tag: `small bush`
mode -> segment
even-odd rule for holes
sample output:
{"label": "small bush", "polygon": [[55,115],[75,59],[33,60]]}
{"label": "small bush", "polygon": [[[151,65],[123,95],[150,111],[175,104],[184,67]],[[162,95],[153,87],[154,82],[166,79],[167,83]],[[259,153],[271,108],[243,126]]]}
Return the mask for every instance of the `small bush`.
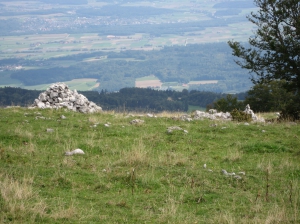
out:
{"label": "small bush", "polygon": [[247,121],[248,122],[252,120],[251,114],[246,114],[245,112],[237,110],[238,109],[235,109],[231,111],[231,115],[233,120],[235,121],[239,121],[239,122],[243,121]]}

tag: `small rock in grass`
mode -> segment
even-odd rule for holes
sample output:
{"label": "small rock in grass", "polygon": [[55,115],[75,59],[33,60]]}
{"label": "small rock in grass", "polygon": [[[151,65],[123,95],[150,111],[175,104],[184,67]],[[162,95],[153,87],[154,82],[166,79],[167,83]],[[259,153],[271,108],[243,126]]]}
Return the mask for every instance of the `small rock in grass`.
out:
{"label": "small rock in grass", "polygon": [[235,175],[232,177],[239,180],[243,178],[242,177],[238,175]]}
{"label": "small rock in grass", "polygon": [[70,156],[76,154],[85,154],[83,150],[81,149],[76,149],[74,150],[69,152],[65,152],[66,157],[67,156]]}
{"label": "small rock in grass", "polygon": [[144,123],[144,120],[136,119],[133,120],[129,123],[134,124],[140,124]]}
{"label": "small rock in grass", "polygon": [[228,175],[227,171],[223,169],[221,171],[224,175]]}

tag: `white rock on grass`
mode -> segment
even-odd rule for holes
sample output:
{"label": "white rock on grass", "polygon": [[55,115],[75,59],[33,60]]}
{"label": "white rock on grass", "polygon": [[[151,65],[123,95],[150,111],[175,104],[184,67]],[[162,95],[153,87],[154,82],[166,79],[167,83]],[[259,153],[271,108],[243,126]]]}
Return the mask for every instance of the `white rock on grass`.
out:
{"label": "white rock on grass", "polygon": [[238,180],[241,180],[242,178],[242,177],[238,175],[235,175],[232,177]]}
{"label": "white rock on grass", "polygon": [[77,154],[85,154],[83,150],[81,149],[75,149],[75,150],[67,152],[64,153],[66,154],[64,155],[69,156]]}
{"label": "white rock on grass", "polygon": [[168,127],[167,130],[168,133],[171,133],[175,130],[179,130],[179,131],[183,130],[184,131],[183,129],[177,126],[170,126],[172,127]]}
{"label": "white rock on grass", "polygon": [[249,104],[247,104],[245,108],[244,113],[251,115],[252,121],[259,122],[265,122],[264,118],[261,118],[254,114],[254,113],[251,109]]}
{"label": "white rock on grass", "polygon": [[139,119],[135,119],[130,122],[132,124],[140,124],[144,123],[144,120]]}
{"label": "white rock on grass", "polygon": [[226,170],[222,169],[221,172],[225,175],[227,176],[228,174]]}

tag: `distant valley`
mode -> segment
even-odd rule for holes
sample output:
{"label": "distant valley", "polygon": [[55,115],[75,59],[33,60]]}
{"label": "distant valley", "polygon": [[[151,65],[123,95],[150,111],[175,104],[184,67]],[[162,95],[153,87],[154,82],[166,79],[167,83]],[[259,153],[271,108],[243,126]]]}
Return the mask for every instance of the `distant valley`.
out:
{"label": "distant valley", "polygon": [[[220,92],[236,92],[248,90],[252,86],[247,71],[243,71],[234,63],[230,49],[225,43],[231,39],[243,41],[252,35],[253,25],[246,20],[246,16],[256,9],[251,1],[180,1],[170,0],[150,2],[146,1],[76,1],[76,5],[70,1],[9,1],[1,0],[0,17],[1,38],[0,47],[0,86],[14,86],[31,89],[43,89],[45,85],[58,81],[68,82],[75,80],[83,79],[88,81],[75,84],[76,88],[80,90],[99,90],[103,89],[114,91],[126,87],[134,87],[141,77],[155,76],[165,86],[178,90],[186,88],[201,90],[210,90]],[[202,84],[205,80],[208,84]]]}

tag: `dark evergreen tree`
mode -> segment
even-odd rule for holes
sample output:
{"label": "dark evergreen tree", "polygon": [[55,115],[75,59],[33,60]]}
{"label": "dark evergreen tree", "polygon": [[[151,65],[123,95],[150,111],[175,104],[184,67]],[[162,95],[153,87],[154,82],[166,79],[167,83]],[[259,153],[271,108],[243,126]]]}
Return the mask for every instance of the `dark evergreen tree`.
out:
{"label": "dark evergreen tree", "polygon": [[287,105],[291,104],[293,99],[293,95],[291,92],[287,92],[284,86],[287,82],[285,80],[281,80],[279,81],[275,80],[268,83],[264,83],[256,84],[252,89],[248,91],[248,96],[246,97],[245,104],[249,104],[254,111],[261,112],[280,111],[284,110],[287,106]]}
{"label": "dark evergreen tree", "polygon": [[234,95],[229,94],[224,98],[222,98],[214,102],[214,108],[218,110],[216,111],[229,112],[230,112],[235,109],[239,110],[243,110],[245,108],[245,104],[241,101],[238,101],[237,97]]}

